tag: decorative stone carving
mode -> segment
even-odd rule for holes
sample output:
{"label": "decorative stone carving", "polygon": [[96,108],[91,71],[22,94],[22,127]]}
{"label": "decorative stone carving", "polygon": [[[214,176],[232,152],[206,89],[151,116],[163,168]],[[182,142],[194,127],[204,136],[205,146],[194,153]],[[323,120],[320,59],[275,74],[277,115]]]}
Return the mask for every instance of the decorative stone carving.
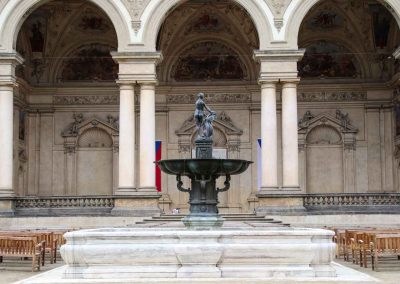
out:
{"label": "decorative stone carving", "polygon": [[303,118],[300,119],[298,123],[298,127],[300,128],[304,128],[308,127],[309,121],[315,117],[311,114],[311,112],[310,111],[306,111],[306,112],[303,117]]}
{"label": "decorative stone carving", "polygon": [[341,140],[341,136],[333,127],[324,125],[322,125],[314,128],[307,136],[307,143],[310,144],[320,144],[331,145],[340,144]]}
{"label": "decorative stone carving", "polygon": [[108,121],[106,122],[100,120],[94,117],[84,121],[83,113],[73,115],[74,121],[68,126],[66,130],[61,133],[64,138],[64,147],[65,153],[74,154],[77,146],[84,147],[111,147],[118,148],[118,138],[119,134],[118,119],[110,115],[107,116]]}
{"label": "decorative stone carving", "polygon": [[62,134],[63,137],[72,136],[76,137],[78,134],[78,127],[83,121],[83,115],[82,113],[76,114],[74,112],[73,116],[74,122],[71,123],[68,127]]}
{"label": "decorative stone carving", "polygon": [[336,110],[336,115],[335,117],[328,113],[322,113],[316,116],[311,113],[310,111],[306,111],[303,117],[299,122],[299,132],[309,131],[310,130],[318,125],[329,125],[336,129],[340,132],[344,132],[357,133],[358,129],[351,125],[350,120],[347,113],[345,113],[340,110]]}
{"label": "decorative stone carving", "polygon": [[298,100],[301,102],[314,102],[337,101],[362,101],[367,100],[367,93],[363,91],[342,91],[338,90],[340,91],[332,91],[310,92],[300,92],[298,95]]}
{"label": "decorative stone carving", "polygon": [[89,129],[80,135],[80,137],[78,141],[78,145],[79,147],[92,148],[108,148],[112,146],[113,142],[111,136],[107,133],[99,128],[95,127],[96,128]]}
{"label": "decorative stone carving", "polygon": [[[208,103],[212,104],[219,103],[250,103],[251,101],[251,94],[205,94],[205,99]],[[184,94],[182,95],[168,95],[167,98],[167,103],[170,104],[194,104],[196,100],[196,98],[191,94]]]}
{"label": "decorative stone carving", "polygon": [[274,17],[274,25],[278,30],[279,32],[283,25],[283,17],[285,12],[291,1],[292,0],[266,0],[266,1],[268,5],[271,9],[273,13]]}
{"label": "decorative stone carving", "polygon": [[73,96],[55,95],[57,96],[53,96],[53,104],[56,105],[119,105],[119,96],[117,95],[100,95],[78,96]]}
{"label": "decorative stone carving", "polygon": [[123,0],[123,1],[129,12],[132,19],[132,21],[131,21],[133,29],[137,32],[140,30],[141,26],[141,21],[140,19],[144,10],[151,0]]}

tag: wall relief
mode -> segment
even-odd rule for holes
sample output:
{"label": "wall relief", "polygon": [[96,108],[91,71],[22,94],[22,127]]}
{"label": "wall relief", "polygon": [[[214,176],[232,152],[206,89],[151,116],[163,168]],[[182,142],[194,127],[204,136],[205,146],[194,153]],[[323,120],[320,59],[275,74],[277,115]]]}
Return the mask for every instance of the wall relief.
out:
{"label": "wall relief", "polygon": [[61,81],[113,81],[117,79],[118,75],[118,65],[113,60],[109,52],[115,48],[105,45],[97,44],[87,46],[83,46],[71,54],[68,59],[65,60],[63,64],[63,69],[61,73]]}
{"label": "wall relief", "polygon": [[[228,104],[237,103],[249,103],[252,101],[251,94],[205,94],[205,100],[209,103],[213,104],[214,103],[230,103]],[[168,95],[167,98],[167,103],[170,104],[194,104],[196,100],[196,97],[192,94],[184,94],[182,95]]]}
{"label": "wall relief", "polygon": [[334,43],[323,41],[319,41],[312,44],[307,47],[304,57],[298,65],[299,75],[304,78],[321,77],[331,77],[354,78],[360,76],[356,66],[358,65],[357,60],[353,53],[345,48]]}
{"label": "wall relief", "polygon": [[244,80],[246,77],[246,69],[244,65],[241,61],[238,54],[230,48],[221,43],[212,41],[207,41],[194,44],[180,55],[178,60],[173,69],[173,78],[177,81],[204,81],[227,80]]}
{"label": "wall relief", "polygon": [[362,101],[367,100],[367,93],[364,91],[338,91],[332,90],[334,91],[308,92],[300,91],[298,94],[298,101],[303,102],[336,101]]}
{"label": "wall relief", "polygon": [[119,95],[86,95],[82,96],[76,95],[72,96],[62,95],[56,95],[54,96],[53,97],[53,104],[56,105],[119,105]]}

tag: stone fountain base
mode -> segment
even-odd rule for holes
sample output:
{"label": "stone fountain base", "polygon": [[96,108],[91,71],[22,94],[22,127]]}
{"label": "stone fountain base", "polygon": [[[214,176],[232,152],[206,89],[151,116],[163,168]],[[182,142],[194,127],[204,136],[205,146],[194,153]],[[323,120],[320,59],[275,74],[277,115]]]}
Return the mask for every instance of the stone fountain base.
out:
{"label": "stone fountain base", "polygon": [[[119,228],[85,230],[66,233],[67,244],[61,248],[62,256],[67,265],[35,277],[19,282],[20,284],[81,283],[91,284],[96,283],[270,283],[277,283],[281,281],[303,281],[319,282],[342,281],[343,277],[338,274],[338,265],[333,263],[334,250],[335,246],[331,240],[333,232],[327,230],[277,227],[265,227],[235,223],[233,227],[226,227],[231,222],[226,222],[224,226],[218,230],[200,231],[184,229],[182,225],[174,228],[160,226],[156,228]],[[352,278],[363,282],[362,275],[357,275]]]}
{"label": "stone fountain base", "polygon": [[288,277],[336,277],[336,272],[331,264],[334,253],[334,245],[331,240],[333,233],[329,231],[316,229],[270,228],[223,229],[208,231],[200,231],[181,229],[173,230],[169,228],[145,229],[100,229],[79,231],[66,234],[67,244],[62,247],[61,252],[64,260],[68,266],[64,272],[64,278],[71,279],[113,279],[150,278],[247,278]]}

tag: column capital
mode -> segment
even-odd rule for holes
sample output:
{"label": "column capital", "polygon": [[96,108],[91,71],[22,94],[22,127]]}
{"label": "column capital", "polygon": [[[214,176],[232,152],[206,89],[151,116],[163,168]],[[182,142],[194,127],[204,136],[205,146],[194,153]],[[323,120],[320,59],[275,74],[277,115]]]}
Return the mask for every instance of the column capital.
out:
{"label": "column capital", "polygon": [[300,78],[286,78],[281,80],[280,79],[280,83],[285,87],[289,87],[290,89],[290,87],[297,88],[297,86],[300,82]]}
{"label": "column capital", "polygon": [[120,89],[131,90],[129,89],[134,89],[135,84],[136,86],[136,81],[122,80],[117,80],[116,82]]}
{"label": "column capital", "polygon": [[279,80],[264,79],[260,78],[258,81],[258,84],[262,87],[260,88],[265,88],[275,86],[276,88],[276,86],[279,82]]}
{"label": "column capital", "polygon": [[16,64],[14,65],[22,64],[24,61],[23,57],[17,52],[12,52],[14,53],[0,53],[0,63],[7,63]]}
{"label": "column capital", "polygon": [[8,86],[17,87],[15,72],[15,70],[16,66],[23,63],[24,61],[22,57],[19,53],[15,52],[16,53],[0,53],[0,85],[4,85]]}
{"label": "column capital", "polygon": [[140,80],[136,82],[140,85],[141,89],[148,89],[152,88],[154,89],[157,84],[158,86],[158,80]]}

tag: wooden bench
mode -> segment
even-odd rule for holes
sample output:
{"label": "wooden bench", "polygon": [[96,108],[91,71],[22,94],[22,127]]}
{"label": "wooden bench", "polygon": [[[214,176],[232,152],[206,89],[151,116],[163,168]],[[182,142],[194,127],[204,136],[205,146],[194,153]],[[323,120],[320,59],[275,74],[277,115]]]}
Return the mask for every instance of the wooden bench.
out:
{"label": "wooden bench", "polygon": [[37,237],[26,237],[4,236],[0,236],[0,264],[3,260],[3,256],[19,257],[28,258],[32,258],[32,271],[40,270],[41,260],[43,250],[43,246],[41,243],[37,243]]}
{"label": "wooden bench", "polygon": [[378,272],[379,264],[379,259],[383,257],[396,256],[399,260],[400,252],[400,234],[378,234],[373,237],[370,243],[371,257],[372,269]]}

